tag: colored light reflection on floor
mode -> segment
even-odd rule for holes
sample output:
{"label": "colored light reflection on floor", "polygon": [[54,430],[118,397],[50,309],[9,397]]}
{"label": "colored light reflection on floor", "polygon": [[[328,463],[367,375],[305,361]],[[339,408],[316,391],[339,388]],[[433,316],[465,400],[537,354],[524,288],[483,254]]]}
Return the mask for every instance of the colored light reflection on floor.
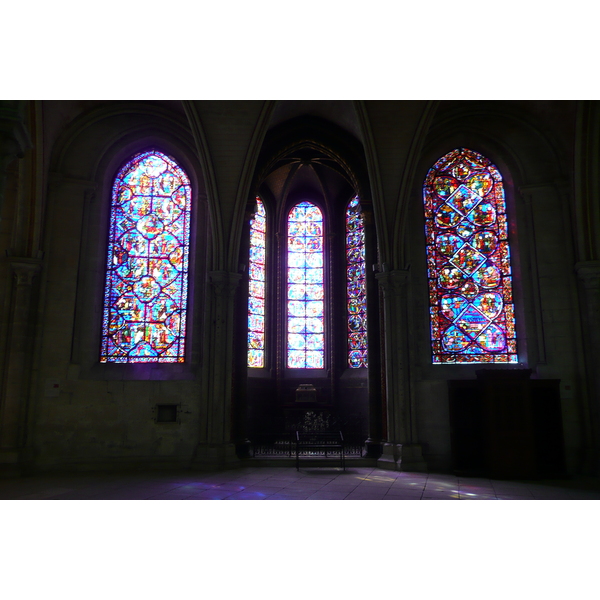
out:
{"label": "colored light reflection on floor", "polygon": [[452,475],[385,471],[370,467],[322,468],[272,467],[246,466],[239,469],[207,473],[188,470],[176,472],[69,474],[49,474],[10,479],[0,479],[0,499],[30,499],[45,500],[50,499],[141,500],[145,499],[174,500],[185,499],[196,500],[285,500],[352,500],[418,500],[422,499],[483,500],[600,499],[600,482],[596,479],[537,482],[525,481],[499,481],[483,478],[463,478]]}

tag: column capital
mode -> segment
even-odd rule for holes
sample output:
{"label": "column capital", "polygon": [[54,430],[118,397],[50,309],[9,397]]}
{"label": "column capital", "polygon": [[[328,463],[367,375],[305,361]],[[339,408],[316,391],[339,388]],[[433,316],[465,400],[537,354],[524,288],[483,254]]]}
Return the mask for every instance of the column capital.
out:
{"label": "column capital", "polygon": [[227,271],[211,271],[209,274],[210,283],[213,288],[217,298],[232,298],[241,278],[241,274]]}
{"label": "column capital", "polygon": [[380,285],[383,289],[385,294],[393,296],[398,295],[404,290],[409,280],[409,276],[410,272],[409,269],[402,270],[384,271],[376,274],[375,276]]}
{"label": "column capital", "polygon": [[41,269],[41,261],[35,259],[21,258],[12,258],[10,264],[11,268],[17,279],[17,285],[31,285],[32,283],[33,277],[37,275]]}
{"label": "column capital", "polygon": [[578,276],[582,281],[586,289],[595,290],[600,289],[600,261],[583,261],[575,264],[575,270]]}

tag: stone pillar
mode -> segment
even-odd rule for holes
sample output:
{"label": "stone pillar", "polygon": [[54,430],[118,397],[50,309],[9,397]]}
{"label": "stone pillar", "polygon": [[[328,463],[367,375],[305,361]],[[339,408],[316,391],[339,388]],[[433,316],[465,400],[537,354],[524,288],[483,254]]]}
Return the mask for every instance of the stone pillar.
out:
{"label": "stone pillar", "polygon": [[222,271],[209,272],[209,311],[209,317],[206,322],[207,328],[206,343],[203,355],[203,388],[204,394],[206,427],[201,433],[201,440],[197,448],[193,462],[198,466],[206,468],[222,468],[238,462],[233,435],[232,392],[234,315],[235,293],[241,277],[238,273]]}
{"label": "stone pillar", "polygon": [[234,320],[233,379],[232,383],[233,393],[232,403],[233,419],[233,437],[236,447],[236,451],[239,458],[249,458],[251,445],[247,436],[248,428],[247,424],[248,412],[247,390],[248,382],[248,311],[249,279],[250,223],[254,216],[256,208],[256,201],[253,201],[252,205],[247,207],[244,217],[244,222],[241,239],[241,250],[242,262],[241,269],[245,272],[240,277],[241,284],[238,288],[237,298],[234,302]]}
{"label": "stone pillar", "polygon": [[600,261],[587,261],[576,263],[575,268],[578,276],[582,282],[584,289],[583,322],[586,363],[586,367],[588,374],[592,427],[594,442],[594,471],[600,474]]}
{"label": "stone pillar", "polygon": [[365,442],[366,458],[379,458],[381,454],[383,409],[382,401],[383,395],[383,378],[384,374],[381,357],[381,339],[379,305],[379,287],[377,281],[370,270],[371,266],[377,263],[377,249],[373,214],[371,209],[362,207],[362,213],[365,235],[365,250],[367,302],[368,374],[369,420],[368,438]]}
{"label": "stone pillar", "polygon": [[12,258],[11,267],[14,277],[9,330],[7,344],[7,356],[5,386],[0,405],[0,471],[18,471],[18,465],[21,459],[21,453],[26,442],[27,424],[27,406],[31,381],[31,363],[34,334],[31,311],[33,278],[39,273],[41,265],[39,261],[24,258],[20,259]]}
{"label": "stone pillar", "polygon": [[426,471],[427,467],[423,459],[420,445],[416,443],[416,418],[410,395],[410,367],[408,351],[409,342],[408,329],[407,291],[409,275],[409,270],[387,271],[384,264],[384,271],[375,275],[384,292],[385,355],[387,432],[382,455],[378,461],[378,466],[389,469],[409,471]]}

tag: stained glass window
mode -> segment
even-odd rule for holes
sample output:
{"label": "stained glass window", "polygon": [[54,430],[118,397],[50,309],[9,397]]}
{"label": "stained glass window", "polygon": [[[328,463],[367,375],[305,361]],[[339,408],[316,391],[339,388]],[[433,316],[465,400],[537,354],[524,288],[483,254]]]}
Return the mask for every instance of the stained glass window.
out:
{"label": "stained glass window", "polygon": [[346,212],[346,248],[347,270],[347,311],[348,343],[348,364],[350,368],[367,367],[367,318],[366,295],[365,244],[365,236],[359,198],[355,197],[349,202]]}
{"label": "stained glass window", "polygon": [[324,290],[323,217],[320,209],[312,203],[304,201],[294,206],[288,214],[287,278],[287,368],[324,368]]}
{"label": "stained glass window", "polygon": [[137,155],[120,170],[113,184],[108,249],[100,361],[119,363],[155,362],[160,363],[184,362],[185,344],[191,190],[189,179],[183,170],[169,157],[159,151],[149,151]]}
{"label": "stained glass window", "polygon": [[433,363],[518,363],[507,219],[502,178],[498,170],[488,159],[473,151],[461,148],[444,155],[428,172],[424,186],[424,204],[425,210]]}
{"label": "stained glass window", "polygon": [[249,288],[248,315],[248,367],[261,368],[265,366],[264,360],[265,344],[265,308],[266,254],[266,213],[261,199],[257,196],[256,201],[257,208],[250,226]]}

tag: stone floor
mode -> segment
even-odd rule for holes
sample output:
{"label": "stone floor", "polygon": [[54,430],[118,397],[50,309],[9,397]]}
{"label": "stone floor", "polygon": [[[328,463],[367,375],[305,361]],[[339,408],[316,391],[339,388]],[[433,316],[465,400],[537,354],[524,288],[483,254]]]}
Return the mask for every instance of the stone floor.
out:
{"label": "stone floor", "polygon": [[412,473],[388,471],[370,467],[348,467],[344,473],[339,467],[301,468],[299,472],[293,467],[248,467],[241,469],[207,473],[190,471],[105,474],[90,473],[42,475],[0,480],[0,499],[27,500],[129,500],[413,500],[600,500],[600,481],[595,479],[550,480],[546,481],[510,481],[463,477],[447,474]]}

